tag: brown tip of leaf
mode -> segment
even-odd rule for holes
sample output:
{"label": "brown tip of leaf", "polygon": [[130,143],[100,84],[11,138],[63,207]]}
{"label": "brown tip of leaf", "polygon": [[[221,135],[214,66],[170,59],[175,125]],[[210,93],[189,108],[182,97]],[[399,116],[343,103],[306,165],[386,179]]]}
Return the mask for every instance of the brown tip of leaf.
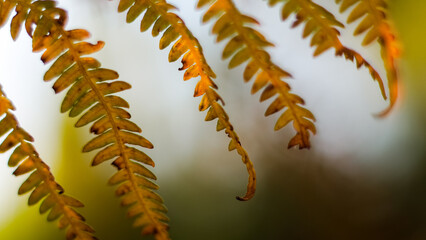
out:
{"label": "brown tip of leaf", "polygon": [[[58,87],[54,86],[52,86],[52,90],[53,89],[55,93],[58,93]],[[46,81],[45,79],[44,81]]]}
{"label": "brown tip of leaf", "polygon": [[373,114],[374,117],[377,118],[383,118],[385,117],[390,113],[394,106],[394,103],[391,103],[388,107],[381,112]]}
{"label": "brown tip of leaf", "polygon": [[390,103],[388,107],[381,112],[380,113],[372,114],[377,118],[382,118],[387,116],[391,111],[394,107],[397,99],[398,97],[398,92],[399,88],[398,83],[395,83],[396,80],[389,82],[390,87],[389,85],[390,90],[389,91],[389,95]]}
{"label": "brown tip of leaf", "polygon": [[240,201],[247,201],[251,199],[251,196],[250,198],[237,196],[236,195],[236,199]]}
{"label": "brown tip of leaf", "polygon": [[299,150],[304,149],[310,149],[311,146],[308,138],[309,136],[310,135],[305,135],[304,137],[299,133],[297,133],[289,142],[287,148],[289,149],[293,147],[298,146],[298,148]]}
{"label": "brown tip of leaf", "polygon": [[248,179],[247,190],[245,194],[245,196],[241,197],[240,196],[236,196],[236,199],[240,201],[247,201],[254,197],[256,189],[256,174],[252,163],[248,157],[247,156],[242,159],[245,164],[247,168],[247,171],[249,175]]}
{"label": "brown tip of leaf", "polygon": [[240,197],[241,196],[236,196],[236,199],[240,201],[247,201],[253,198],[254,197],[256,188],[255,184],[255,180],[253,177],[252,179],[248,186],[247,187],[247,191],[245,195],[246,196]]}
{"label": "brown tip of leaf", "polygon": [[[256,183],[255,176],[249,176],[249,183],[247,187],[247,191],[245,195],[246,196],[240,197],[241,196],[236,196],[236,199],[240,201],[247,201],[253,198],[255,194],[256,187]],[[253,173],[254,175],[254,170],[252,173],[248,173],[251,175]]]}
{"label": "brown tip of leaf", "polygon": [[44,64],[46,64],[47,58],[46,56],[42,56],[41,59]]}

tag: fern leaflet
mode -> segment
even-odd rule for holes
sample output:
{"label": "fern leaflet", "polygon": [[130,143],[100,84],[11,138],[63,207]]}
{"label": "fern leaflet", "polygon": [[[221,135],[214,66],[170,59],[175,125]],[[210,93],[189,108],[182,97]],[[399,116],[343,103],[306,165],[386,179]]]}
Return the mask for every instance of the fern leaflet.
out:
{"label": "fern leaflet", "polygon": [[296,20],[293,24],[293,27],[296,27],[305,21],[305,25],[303,35],[303,39],[311,35],[312,35],[310,46],[315,47],[314,56],[317,56],[329,49],[334,47],[336,56],[343,56],[347,59],[356,62],[357,68],[363,66],[368,69],[373,80],[377,81],[383,97],[385,99],[387,98],[382,79],[376,70],[372,67],[370,63],[363,58],[359,53],[343,45],[339,39],[340,33],[337,29],[337,27],[343,28],[345,26],[335,18],[334,15],[324,8],[310,0],[268,0],[271,7],[279,2],[286,2],[282,8],[281,16],[284,21],[293,13],[296,14]]}
{"label": "fern leaflet", "polygon": [[254,167],[247,153],[241,144],[238,136],[229,120],[229,117],[219,102],[224,102],[215,90],[217,87],[213,80],[216,76],[206,61],[204,57],[202,48],[198,41],[193,35],[179,16],[171,12],[175,7],[162,0],[120,0],[118,8],[119,13],[127,10],[127,22],[133,22],[141,13],[145,11],[140,27],[140,31],[147,31],[153,24],[152,31],[152,36],[157,36],[162,32],[164,32],[160,40],[160,49],[164,49],[173,42],[174,43],[169,54],[169,62],[175,62],[182,56],[182,67],[178,70],[185,70],[183,78],[185,81],[200,76],[200,79],[196,86],[194,93],[194,97],[203,96],[199,106],[200,111],[209,110],[205,119],[207,122],[218,118],[216,130],[219,131],[224,130],[231,140],[228,147],[229,151],[236,149],[247,169],[249,175],[247,189],[245,196],[236,198],[240,200],[248,200],[254,196],[256,184],[256,177]]}
{"label": "fern leaflet", "polygon": [[364,45],[368,45],[377,39],[381,46],[381,52],[387,74],[389,88],[390,106],[378,115],[383,116],[390,112],[396,101],[398,96],[398,84],[399,80],[396,59],[398,58],[400,50],[395,37],[394,31],[391,27],[387,14],[387,4],[385,0],[336,0],[336,3],[340,3],[340,12],[344,12],[353,5],[355,6],[348,17],[347,22],[350,23],[362,18],[362,20],[358,25],[354,32],[354,35],[360,35],[368,30],[362,43]]}
{"label": "fern leaflet", "polygon": [[66,239],[77,239],[82,240],[97,239],[93,236],[94,230],[84,222],[85,218],[78,213],[72,208],[84,207],[82,203],[74,198],[64,194],[64,190],[55,180],[49,168],[40,158],[31,142],[34,142],[33,137],[20,127],[15,117],[11,112],[14,108],[9,99],[7,99],[0,86],[0,116],[4,116],[0,123],[0,137],[10,132],[0,146],[0,154],[14,148],[14,150],[9,159],[8,164],[11,168],[18,166],[13,173],[16,177],[31,172],[31,174],[23,184],[19,187],[18,194],[21,195],[31,191],[28,201],[28,205],[33,205],[44,199],[39,209],[41,214],[50,211],[47,217],[47,221],[53,221],[59,218],[58,227],[61,229],[66,229]]}
{"label": "fern leaflet", "polygon": [[154,192],[159,187],[148,179],[156,179],[155,175],[143,165],[154,166],[154,162],[144,152],[128,145],[135,145],[146,148],[154,148],[149,141],[138,134],[141,130],[137,125],[130,121],[130,115],[124,108],[130,107],[124,99],[112,94],[131,88],[129,84],[123,81],[117,81],[118,75],[115,71],[99,67],[102,65],[96,59],[82,56],[99,51],[103,47],[104,43],[100,41],[96,44],[91,44],[82,40],[89,38],[90,33],[82,29],[64,30],[67,14],[63,9],[55,7],[56,1],[5,0],[2,5],[1,19],[3,22],[14,8],[16,13],[11,22],[11,35],[15,39],[25,21],[26,32],[32,37],[33,51],[44,51],[41,58],[45,64],[55,60],[43,77],[47,81],[57,78],[52,88],[57,93],[69,88],[61,107],[61,112],[69,112],[69,117],[75,117],[84,113],[75,124],[77,128],[95,122],[89,130],[97,136],[84,146],[83,152],[88,152],[100,149],[92,161],[92,165],[97,165],[107,160],[114,159],[112,163],[119,171],[108,180],[111,185],[119,184],[115,194],[122,197],[122,205],[129,206],[128,217],[135,217],[134,225],[142,228],[142,234],[154,234],[157,240],[169,239],[167,230],[169,218],[165,215],[167,211],[160,196]]}
{"label": "fern leaflet", "polygon": [[228,0],[199,0],[197,7],[200,8],[210,3],[209,8],[203,16],[203,22],[209,21],[213,16],[218,18],[212,30],[217,36],[217,41],[221,41],[228,38],[232,38],[226,46],[223,52],[223,58],[231,58],[228,67],[231,68],[238,66],[245,62],[250,60],[245,69],[244,74],[244,80],[247,82],[258,73],[252,88],[252,95],[266,86],[259,100],[263,101],[277,95],[278,95],[265,112],[265,117],[279,111],[284,108],[287,108],[279,118],[275,126],[275,130],[281,129],[292,121],[297,134],[289,141],[288,148],[299,145],[299,149],[310,148],[309,131],[315,134],[316,129],[312,121],[315,121],[313,114],[308,110],[300,105],[305,104],[302,98],[290,92],[290,88],[288,84],[280,79],[292,76],[270,61],[270,55],[262,48],[273,45],[265,39],[266,38],[254,29],[245,25],[250,24],[258,24],[256,20],[248,16],[241,14],[232,2]]}

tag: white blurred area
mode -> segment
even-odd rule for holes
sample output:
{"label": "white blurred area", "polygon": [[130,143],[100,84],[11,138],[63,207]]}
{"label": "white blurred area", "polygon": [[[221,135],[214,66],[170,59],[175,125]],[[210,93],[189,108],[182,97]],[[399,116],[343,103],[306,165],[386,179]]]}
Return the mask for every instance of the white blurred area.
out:
{"label": "white blurred area", "polygon": [[[195,10],[195,1],[175,1],[169,1],[178,7],[180,15],[202,44],[207,60],[218,75],[216,82],[219,87],[219,93],[226,102],[225,108],[244,145],[250,154],[255,165],[261,162],[265,165],[269,159],[256,159],[257,153],[263,151],[272,151],[283,156],[283,162],[290,154],[293,161],[310,154],[321,156],[350,174],[352,165],[370,165],[373,171],[381,169],[380,174],[403,174],[410,169],[410,164],[402,158],[407,152],[400,144],[408,137],[411,128],[402,97],[393,112],[385,118],[377,119],[372,115],[386,108],[388,103],[382,99],[377,83],[372,81],[367,69],[357,70],[354,63],[334,56],[334,51],[330,50],[316,58],[312,57],[313,49],[309,47],[309,39],[301,39],[303,26],[291,30],[291,21],[281,22],[279,17],[280,7],[268,8],[264,1],[252,0],[240,0],[236,2],[243,12],[257,18],[261,24],[260,31],[277,46],[268,50],[274,61],[293,75],[294,79],[288,79],[293,91],[305,99],[307,108],[313,112],[317,119],[316,125],[318,133],[312,139],[312,153],[300,152],[295,149],[287,150],[286,145],[293,131],[291,125],[276,133],[272,130],[279,113],[267,118],[262,116],[270,102],[258,103],[260,93],[250,96],[251,83],[245,84],[242,79],[242,67],[232,70],[226,70],[228,61],[221,61],[221,54],[225,43],[215,44],[215,37],[210,34],[212,23],[201,25],[201,10]],[[105,48],[94,56],[102,62],[103,66],[118,71],[121,79],[132,84],[133,88],[122,95],[130,102],[132,118],[143,130],[143,136],[154,143],[156,149],[147,152],[156,162],[155,172],[160,176],[179,175],[179,170],[195,165],[211,170],[200,175],[226,176],[236,169],[244,176],[244,169],[235,153],[227,153],[227,140],[224,132],[216,133],[214,122],[204,122],[205,113],[198,112],[198,104],[201,99],[192,97],[197,80],[193,79],[186,82],[182,80],[183,72],[179,72],[180,63],[167,63],[168,48],[162,51],[158,49],[159,37],[154,38],[148,33],[139,33],[140,18],[131,24],[125,24],[125,13],[117,14],[118,1],[90,0],[61,1],[60,6],[68,10],[69,16],[68,29],[85,28],[92,33],[91,42],[102,40],[106,42]],[[0,84],[17,109],[16,114],[22,127],[34,136],[37,150],[54,171],[58,155],[62,118],[58,109],[65,93],[56,96],[51,88],[52,82],[43,82],[42,77],[47,68],[39,59],[41,53],[31,54],[31,41],[23,30],[15,43],[11,40],[8,25],[0,30]],[[17,197],[17,189],[26,177],[17,178],[12,175],[13,169],[7,167],[8,153],[1,156],[0,164],[0,224],[27,201],[28,196]],[[360,37],[351,42],[351,30],[343,32],[347,44],[365,54],[378,70],[384,75],[378,48],[372,47],[365,50],[360,47]],[[203,160],[202,155],[210,155],[216,162]],[[199,159],[194,160],[193,151],[199,152]],[[214,156],[225,156],[225,159],[215,159]],[[345,18],[340,15],[338,19],[343,22]]]}

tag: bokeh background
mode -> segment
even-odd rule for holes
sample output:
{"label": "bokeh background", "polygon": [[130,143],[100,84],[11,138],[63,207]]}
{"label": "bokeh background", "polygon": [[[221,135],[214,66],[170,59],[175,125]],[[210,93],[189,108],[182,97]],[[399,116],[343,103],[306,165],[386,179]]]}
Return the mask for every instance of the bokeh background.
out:
{"label": "bokeh background", "polygon": [[[219,92],[226,102],[225,108],[257,170],[258,188],[255,198],[247,202],[237,202],[234,197],[244,193],[247,175],[236,153],[227,151],[226,134],[216,132],[214,122],[204,122],[205,113],[198,113],[199,98],[191,97],[197,80],[183,81],[179,63],[167,63],[168,50],[158,51],[158,39],[147,33],[140,33],[138,23],[125,24],[125,14],[116,13],[118,1],[88,0],[60,1],[60,6],[69,11],[68,28],[85,28],[93,34],[91,41],[104,40],[107,46],[95,56],[107,67],[119,71],[121,79],[130,82],[134,88],[121,94],[131,105],[132,119],[142,127],[144,136],[154,143],[155,149],[146,152],[157,162],[154,171],[159,179],[160,191],[169,210],[171,236],[175,239],[276,239],[307,240],[326,239],[417,240],[426,239],[426,125],[426,49],[425,44],[426,2],[411,0],[390,0],[391,13],[403,47],[400,63],[401,95],[395,108],[387,117],[379,119],[372,116],[387,106],[380,94],[377,83],[372,81],[366,69],[357,70],[352,62],[335,57],[332,50],[314,59],[307,39],[301,40],[302,26],[292,30],[291,21],[281,22],[279,16],[280,7],[269,8],[264,0],[235,0],[241,11],[257,18],[261,24],[260,31],[277,46],[268,50],[275,62],[295,77],[288,80],[294,91],[305,99],[307,108],[315,114],[318,133],[313,138],[311,150],[285,149],[293,131],[290,126],[274,133],[273,128],[278,114],[265,118],[263,114],[269,103],[258,103],[259,94],[250,96],[251,84],[243,84],[241,67],[227,71],[227,62],[220,58],[225,43],[217,43],[210,33],[212,24],[201,24],[201,11],[195,9],[195,1],[169,1],[179,7],[179,13],[204,47],[206,58],[218,76]],[[43,82],[42,77],[47,68],[39,59],[40,53],[31,54],[31,41],[24,31],[15,43],[10,39],[9,26],[0,30],[0,82],[17,109],[16,114],[22,126],[34,136],[37,149],[68,193],[85,203],[86,207],[79,210],[96,230],[98,238],[106,240],[140,239],[139,229],[133,229],[111,187],[105,184],[115,170],[108,164],[90,168],[91,155],[79,153],[90,137],[87,128],[77,129],[71,127],[76,120],[60,114],[58,109],[65,93],[55,95],[49,83]],[[26,240],[63,239],[63,233],[38,213],[38,206],[27,207],[27,196],[17,196],[17,190],[26,177],[13,177],[13,169],[7,167],[9,152],[0,157],[0,240]],[[357,24],[350,24],[342,33],[343,42],[362,53],[384,76],[378,45],[361,48],[362,37],[353,38],[352,33]],[[348,14],[339,14],[333,0],[316,1],[325,5],[344,23]]]}

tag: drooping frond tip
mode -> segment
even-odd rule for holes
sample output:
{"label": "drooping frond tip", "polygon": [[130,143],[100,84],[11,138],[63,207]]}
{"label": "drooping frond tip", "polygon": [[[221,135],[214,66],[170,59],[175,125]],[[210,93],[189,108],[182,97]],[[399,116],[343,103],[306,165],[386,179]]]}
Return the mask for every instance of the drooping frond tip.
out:
{"label": "drooping frond tip", "polygon": [[388,6],[385,0],[376,0],[372,1],[368,0],[337,0],[335,2],[340,4],[340,12],[344,12],[351,7],[354,6],[347,19],[348,24],[362,19],[354,31],[355,36],[366,32],[362,44],[365,46],[370,44],[377,40],[380,44],[382,57],[387,74],[390,100],[390,106],[376,116],[382,117],[388,114],[395,104],[398,96],[399,85],[399,80],[397,60],[400,54],[399,44],[398,43],[395,36],[395,31],[391,26],[392,24],[388,16]]}
{"label": "drooping frond tip", "polygon": [[383,97],[385,100],[387,98],[386,93],[382,79],[380,75],[375,69],[362,55],[342,44],[340,40],[340,31],[336,28],[344,28],[344,25],[336,19],[334,15],[326,9],[318,4],[310,0],[267,0],[272,7],[279,2],[284,2],[281,13],[282,20],[286,20],[291,14],[295,14],[296,19],[292,26],[292,27],[296,27],[303,23],[304,23],[303,39],[311,35],[312,36],[310,45],[315,48],[314,56],[318,56],[330,48],[335,48],[335,56],[343,56],[347,59],[356,63],[357,69],[363,66],[369,70],[371,76],[379,85],[380,90]]}
{"label": "drooping frond tip", "polygon": [[94,122],[89,130],[97,136],[84,146],[83,151],[88,152],[96,150],[100,150],[93,159],[92,165],[97,165],[108,160],[113,160],[112,164],[119,170],[110,178],[109,183],[113,185],[119,185],[116,192],[117,196],[122,197],[122,206],[129,206],[128,217],[135,217],[134,226],[142,227],[142,234],[152,234],[159,240],[169,239],[167,211],[160,196],[154,192],[159,187],[148,179],[156,179],[155,175],[144,166],[147,165],[154,166],[152,159],[139,149],[131,146],[133,145],[145,148],[153,148],[152,144],[138,133],[142,131],[136,124],[129,120],[131,115],[124,109],[129,107],[128,103],[122,98],[113,94],[131,88],[129,83],[122,81],[117,81],[118,75],[115,71],[101,67],[100,63],[95,58],[82,56],[99,51],[105,45],[100,40],[96,45],[83,41],[91,35],[84,29],[64,30],[67,14],[63,9],[55,7],[56,1],[46,1],[6,0],[7,8],[2,8],[2,16],[8,16],[4,9],[11,12],[14,7],[17,14],[13,17],[11,28],[12,35],[16,37],[19,30],[24,23],[28,34],[32,37],[34,51],[44,51],[41,58],[45,64],[54,61],[44,76],[45,81],[56,79],[53,88],[56,93],[69,89],[61,105],[61,112],[69,112],[70,118],[82,115],[76,123],[76,128]]}
{"label": "drooping frond tip", "polygon": [[228,68],[234,68],[248,61],[244,71],[244,79],[247,83],[255,76],[255,80],[251,92],[253,94],[264,88],[259,101],[266,100],[277,95],[276,99],[274,100],[265,112],[265,117],[284,109],[285,110],[278,119],[275,126],[275,130],[278,130],[292,122],[297,134],[288,142],[288,149],[297,145],[299,149],[310,148],[310,132],[316,134],[316,129],[313,123],[316,119],[311,112],[302,106],[304,102],[302,98],[290,92],[290,86],[281,79],[292,76],[289,73],[283,70],[272,62],[269,54],[263,49],[272,45],[263,35],[249,25],[258,24],[256,20],[248,16],[241,14],[232,2],[228,0],[200,0],[197,5],[198,9],[208,5],[210,6],[203,16],[203,22],[206,22],[215,17],[217,20],[213,27],[212,32],[217,35],[217,42],[221,41],[225,39],[231,38],[223,51],[222,58],[231,58]]}
{"label": "drooping frond tip", "polygon": [[74,198],[64,194],[64,190],[55,180],[49,168],[41,159],[31,143],[33,139],[25,130],[20,127],[15,117],[11,112],[14,108],[11,103],[4,94],[0,87],[0,116],[4,116],[0,122],[0,137],[10,132],[0,145],[0,154],[14,148],[7,164],[11,167],[17,167],[13,174],[19,176],[24,174],[31,173],[24,183],[19,187],[18,194],[20,195],[31,192],[30,196],[28,200],[28,205],[34,205],[42,200],[39,210],[41,214],[49,211],[47,218],[48,221],[53,221],[59,219],[58,226],[61,229],[66,229],[66,239],[70,240],[73,239],[97,239],[93,236],[94,230],[84,222],[85,218],[75,211],[74,208],[84,207],[82,203]]}
{"label": "drooping frond tip", "polygon": [[202,48],[198,41],[193,35],[179,16],[169,11],[176,8],[163,0],[156,1],[148,0],[120,0],[118,8],[119,13],[127,10],[127,22],[132,22],[145,11],[140,26],[140,31],[147,31],[152,25],[152,36],[157,36],[163,32],[159,45],[160,49],[164,49],[174,42],[168,57],[169,62],[174,62],[181,58],[182,66],[179,70],[185,71],[183,78],[185,81],[193,78],[200,77],[194,92],[194,97],[203,96],[199,108],[200,111],[208,110],[205,121],[218,119],[216,128],[218,132],[224,129],[230,140],[228,149],[231,151],[236,149],[247,169],[249,175],[247,189],[245,196],[236,198],[240,200],[248,200],[254,196],[256,185],[256,178],[255,171],[247,153],[240,143],[238,136],[229,120],[229,118],[222,106],[223,101],[216,91],[217,87],[213,80],[216,76],[205,59]]}

